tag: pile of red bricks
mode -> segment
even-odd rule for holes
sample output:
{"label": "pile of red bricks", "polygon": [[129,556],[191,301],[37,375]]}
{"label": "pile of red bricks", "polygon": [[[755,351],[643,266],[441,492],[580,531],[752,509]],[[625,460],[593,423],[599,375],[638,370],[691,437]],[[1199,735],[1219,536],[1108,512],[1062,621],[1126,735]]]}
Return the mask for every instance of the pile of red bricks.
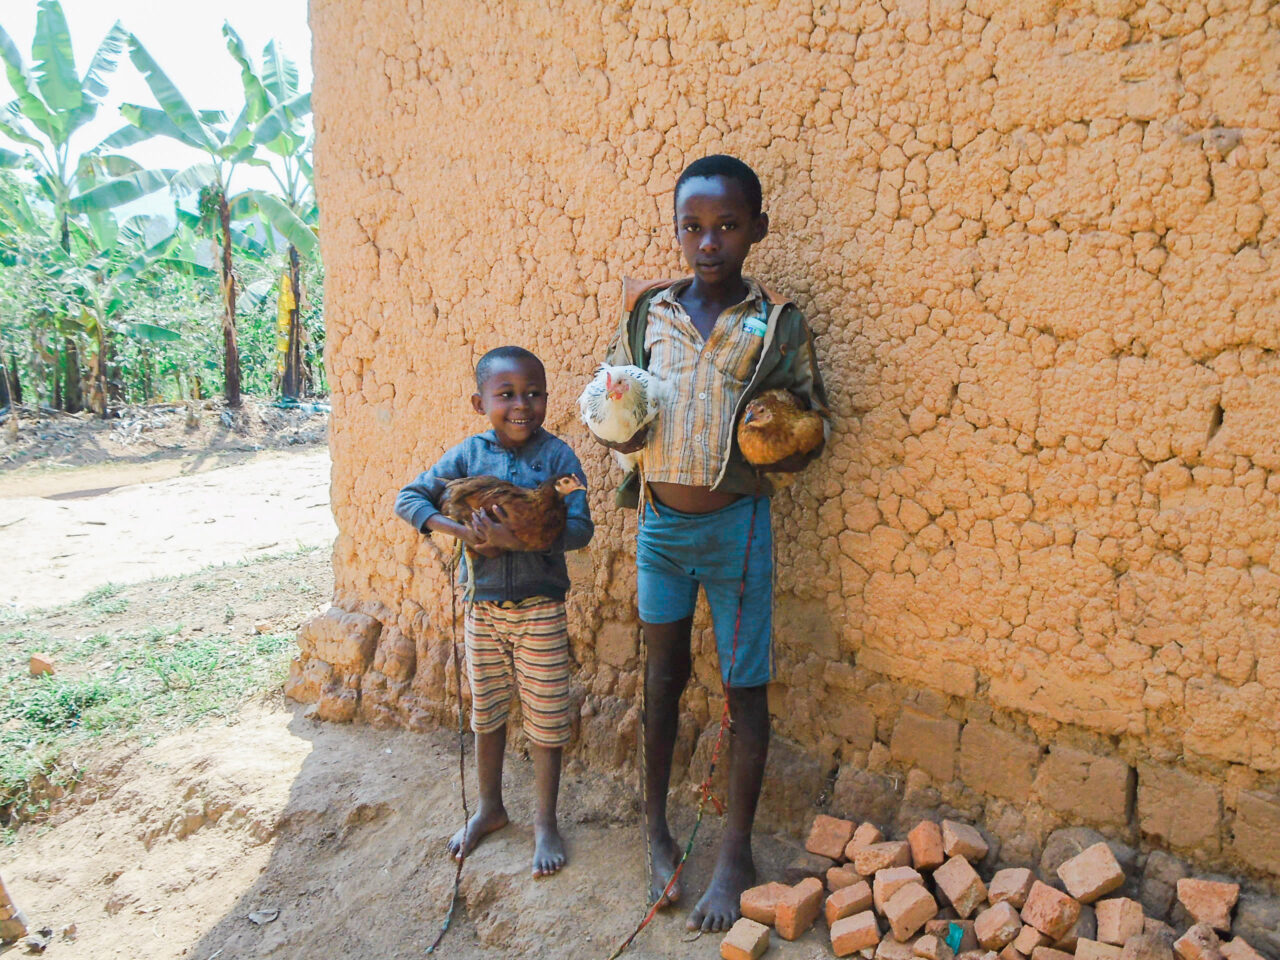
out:
{"label": "pile of red bricks", "polygon": [[857,956],[872,960],[1154,960],[1268,960],[1239,936],[1228,940],[1239,885],[1191,878],[1178,880],[1177,895],[1187,920],[1183,930],[1145,915],[1141,903],[1124,897],[1108,897],[1125,883],[1125,874],[1108,844],[1097,842],[1061,864],[1055,877],[1037,878],[1030,868],[999,868],[985,881],[978,868],[988,852],[987,842],[975,827],[951,820],[919,822],[902,840],[887,840],[876,826],[820,815],[814,821],[804,847],[813,856],[811,870],[825,863],[825,882],[811,875],[792,885],[773,882],[744,891],[741,898],[741,917],[720,946],[724,960],[755,960],[768,949],[771,926],[782,939],[795,940],[807,932],[820,914],[825,915],[832,950],[837,957]]}

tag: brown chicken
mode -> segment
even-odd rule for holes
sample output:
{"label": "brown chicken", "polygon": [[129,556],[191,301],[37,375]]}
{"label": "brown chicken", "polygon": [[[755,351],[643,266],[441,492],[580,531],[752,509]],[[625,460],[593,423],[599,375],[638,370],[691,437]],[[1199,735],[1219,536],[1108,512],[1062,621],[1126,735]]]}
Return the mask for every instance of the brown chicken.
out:
{"label": "brown chicken", "polygon": [[738,444],[746,460],[753,465],[765,468],[795,454],[805,454],[817,448],[824,439],[824,426],[822,418],[815,412],[801,409],[796,398],[784,388],[763,391],[746,405],[737,433]]}
{"label": "brown chicken", "polygon": [[[535,488],[523,488],[489,475],[480,475],[447,482],[441,499],[440,510],[446,517],[464,525],[470,525],[475,511],[484,510],[494,519],[504,523],[528,550],[541,551],[549,549],[564,529],[568,512],[563,498],[575,491],[586,489],[573,475],[564,475],[545,481]],[[504,517],[494,511],[493,507],[501,507]]]}

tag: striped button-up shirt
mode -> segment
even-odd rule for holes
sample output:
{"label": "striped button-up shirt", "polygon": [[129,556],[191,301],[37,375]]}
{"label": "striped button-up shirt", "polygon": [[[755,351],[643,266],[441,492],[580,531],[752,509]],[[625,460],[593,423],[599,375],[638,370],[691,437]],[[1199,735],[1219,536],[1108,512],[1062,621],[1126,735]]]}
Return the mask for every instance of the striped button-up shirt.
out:
{"label": "striped button-up shirt", "polygon": [[746,277],[749,293],[742,302],[721,312],[709,337],[705,342],[677,297],[690,281],[678,282],[654,297],[650,305],[645,339],[649,372],[673,385],[674,399],[654,421],[643,453],[644,480],[696,486],[712,486],[729,451],[734,412],[755,371],[767,327],[768,305],[759,283]]}

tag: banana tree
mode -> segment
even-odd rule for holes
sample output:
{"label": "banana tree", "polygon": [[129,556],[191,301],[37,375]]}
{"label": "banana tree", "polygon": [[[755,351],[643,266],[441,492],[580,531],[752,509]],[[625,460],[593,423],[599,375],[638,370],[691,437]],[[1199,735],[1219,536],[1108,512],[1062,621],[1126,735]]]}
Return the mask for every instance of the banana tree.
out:
{"label": "banana tree", "polygon": [[[103,211],[163,188],[168,179],[160,172],[134,168],[85,190],[80,174],[85,156],[100,152],[102,145],[80,155],[70,145],[73,134],[94,118],[107,91],[106,78],[116,67],[128,36],[118,22],[105,35],[83,77],[77,72],[68,25],[59,0],[40,0],[31,52],[32,68],[27,67],[8,33],[0,27],[0,58],[16,98],[0,108],[0,135],[21,146],[22,161],[31,167],[40,196],[53,207],[55,239],[65,254],[70,252],[72,222],[77,216]],[[79,348],[70,333],[55,345],[55,398],[70,412],[81,408],[82,398]],[[0,162],[13,163],[13,151],[6,151]]]}
{"label": "banana tree", "polygon": [[261,71],[256,71],[239,35],[225,22],[222,29],[229,51],[240,67],[245,99],[246,121],[252,129],[252,143],[279,159],[268,167],[280,190],[280,197],[256,191],[249,197],[265,221],[283,236],[287,244],[287,266],[281,277],[278,296],[281,346],[277,371],[282,396],[294,400],[303,392],[308,378],[303,351],[304,332],[299,318],[302,300],[300,255],[313,256],[317,247],[315,228],[317,218],[311,161],[312,139],[302,123],[311,112],[310,92],[299,92],[299,73],[295,63],[283,55],[273,40],[263,50]]}
{"label": "banana tree", "polygon": [[111,343],[113,335],[118,334],[149,343],[177,339],[178,333],[150,324],[141,324],[128,318],[129,288],[168,259],[176,239],[176,223],[161,217],[134,216],[121,223],[109,212],[90,217],[87,229],[77,230],[73,240],[73,250],[77,254],[59,275],[80,308],[79,325],[97,346],[96,352],[90,363],[91,374],[90,407],[104,417],[110,400],[123,398],[122,386],[111,372]]}
{"label": "banana tree", "polygon": [[129,57],[143,76],[159,107],[125,104],[120,109],[129,124],[103,142],[113,148],[125,147],[158,135],[171,138],[205,153],[208,161],[192,166],[173,177],[169,185],[176,196],[197,193],[200,223],[219,246],[223,308],[224,380],[226,403],[231,407],[239,407],[241,383],[239,352],[236,339],[236,279],[233,261],[232,206],[236,198],[230,195],[230,181],[237,167],[244,164],[266,165],[266,161],[258,160],[249,122],[250,107],[247,103],[235,121],[227,127],[225,114],[215,111],[195,111],[135,36],[128,35]]}

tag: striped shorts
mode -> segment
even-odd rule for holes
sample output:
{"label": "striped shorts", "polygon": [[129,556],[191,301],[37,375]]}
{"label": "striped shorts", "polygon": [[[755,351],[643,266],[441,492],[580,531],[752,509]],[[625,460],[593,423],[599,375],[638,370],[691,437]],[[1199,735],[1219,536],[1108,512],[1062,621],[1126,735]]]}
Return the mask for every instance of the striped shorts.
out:
{"label": "striped shorts", "polygon": [[475,602],[468,610],[465,622],[466,661],[472,696],[472,730],[479,734],[492,733],[506,726],[513,689],[519,692],[524,730],[532,743],[549,748],[566,746],[570,736],[569,699],[569,654],[565,604],[542,596],[519,601]]}

